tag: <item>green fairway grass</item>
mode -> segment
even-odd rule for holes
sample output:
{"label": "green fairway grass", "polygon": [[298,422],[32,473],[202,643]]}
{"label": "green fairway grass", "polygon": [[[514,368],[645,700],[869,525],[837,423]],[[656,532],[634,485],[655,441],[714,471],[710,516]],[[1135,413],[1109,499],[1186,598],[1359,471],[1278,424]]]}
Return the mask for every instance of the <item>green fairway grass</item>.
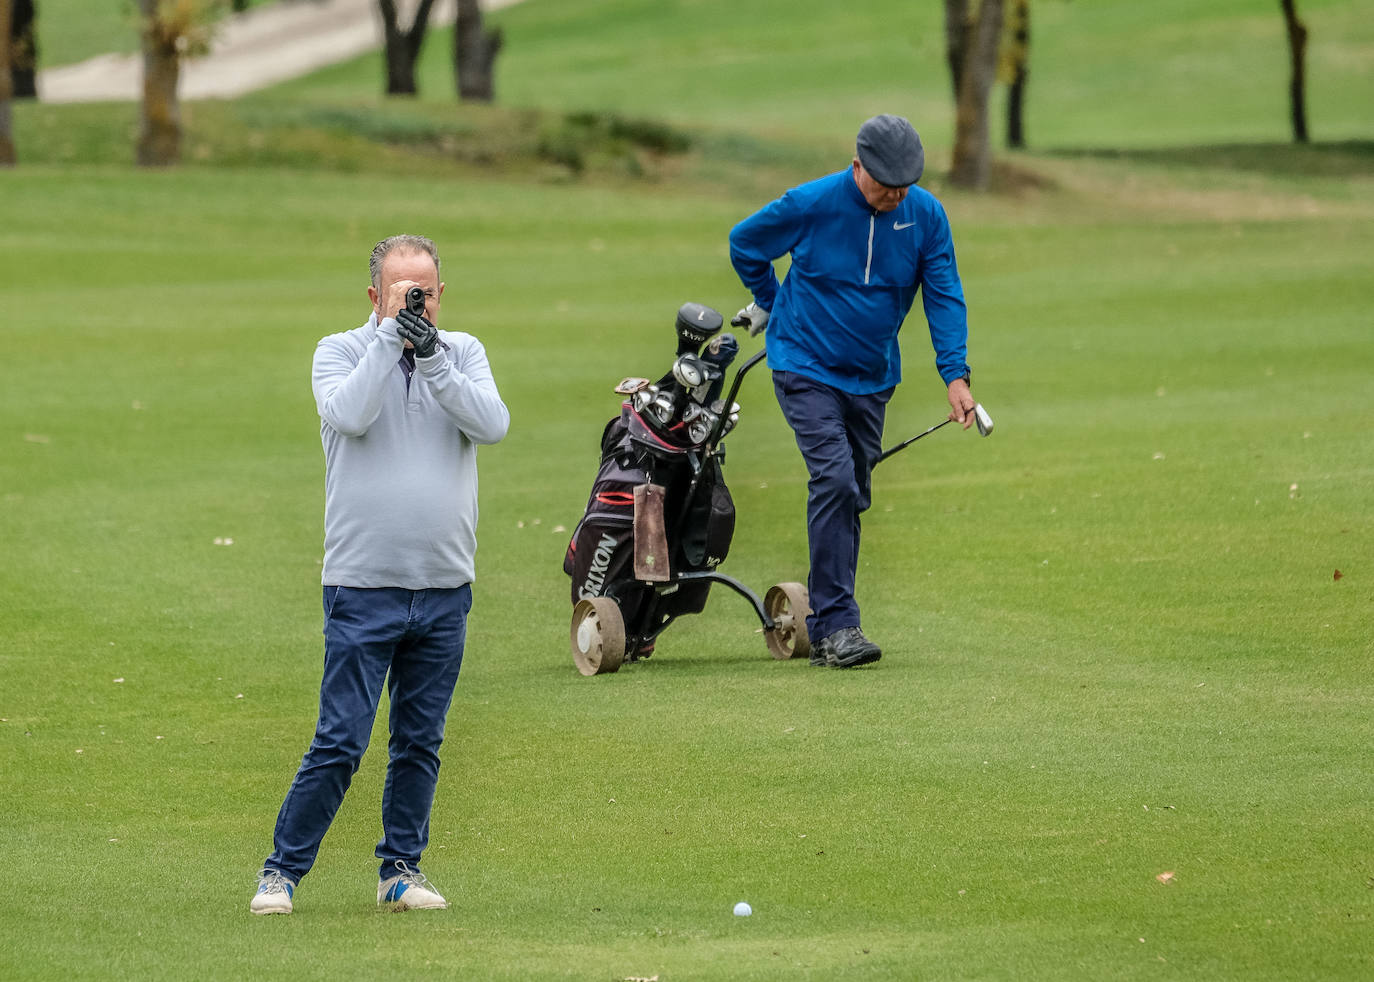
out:
{"label": "green fairway grass", "polygon": [[[0,809],[11,902],[0,915],[0,980],[436,977],[471,979],[1366,979],[1374,962],[1374,721],[1374,424],[1369,271],[1374,242],[1370,133],[1349,108],[1340,141],[1296,149],[1242,112],[1209,144],[1186,119],[1157,139],[1078,123],[1000,172],[1000,193],[979,197],[942,188],[948,146],[932,139],[930,181],[949,209],[971,313],[974,390],[997,421],[991,438],[945,426],[877,468],[859,578],[866,629],[886,651],[874,668],[842,673],[770,658],[749,605],[724,589],[665,633],[650,660],[584,679],[568,655],[567,538],[585,503],[617,380],[669,368],[677,305],[695,299],[730,314],[747,300],[727,262],[728,227],[785,186],[845,163],[854,124],[884,92],[855,85],[805,127],[805,90],[766,127],[706,93],[669,106],[628,52],[620,104],[595,79],[567,78],[525,109],[438,110],[438,98],[385,104],[327,73],[238,102],[191,106],[188,163],[170,172],[135,172],[127,163],[132,107],[16,107],[21,167],[0,175],[0,299]],[[393,917],[373,905],[387,715],[289,918],[254,918],[246,910],[279,804],[312,733],[319,681],[323,462],[308,370],[317,338],[366,320],[366,255],[377,238],[403,229],[434,235],[444,257],[444,326],[480,336],[513,417],[509,438],[482,451],[478,583],[424,866],[453,909]],[[746,380],[725,466],[739,517],[726,571],[756,589],[805,577],[805,472],[762,369]],[[543,157],[518,122],[554,128],[572,108],[669,122],[691,148],[663,157],[593,138],[580,174]],[[919,312],[904,331],[905,381],[888,410],[889,443],[921,431],[948,411]],[[568,5],[533,0],[504,12],[510,59],[555,66],[559,38],[595,40]],[[712,4],[637,5],[581,4],[627,40],[695,29]],[[1102,41],[1134,28],[1125,5],[1047,4],[1043,19],[1089,19]],[[844,28],[824,13],[793,28],[798,52]],[[1214,6],[1215,19],[1279,21],[1277,10],[1237,2]],[[1313,22],[1348,17],[1352,4],[1302,4]],[[1224,91],[1210,86],[1197,112],[1230,119]]]}

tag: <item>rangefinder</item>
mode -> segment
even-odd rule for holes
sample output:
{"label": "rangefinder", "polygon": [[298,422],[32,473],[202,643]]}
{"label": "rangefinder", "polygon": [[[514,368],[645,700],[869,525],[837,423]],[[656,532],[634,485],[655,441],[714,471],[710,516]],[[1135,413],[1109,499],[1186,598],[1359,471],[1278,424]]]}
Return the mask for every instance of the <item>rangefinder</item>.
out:
{"label": "rangefinder", "polygon": [[409,312],[418,316],[422,316],[425,312],[426,300],[424,290],[419,286],[409,288],[406,294],[406,306]]}

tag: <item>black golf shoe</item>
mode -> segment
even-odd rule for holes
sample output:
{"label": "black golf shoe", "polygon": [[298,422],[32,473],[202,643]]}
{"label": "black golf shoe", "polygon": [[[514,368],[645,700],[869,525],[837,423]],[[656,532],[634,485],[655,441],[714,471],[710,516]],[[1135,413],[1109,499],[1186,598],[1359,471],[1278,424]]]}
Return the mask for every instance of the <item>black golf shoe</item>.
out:
{"label": "black golf shoe", "polygon": [[825,667],[829,665],[828,651],[829,647],[827,643],[829,639],[821,639],[811,645],[809,656],[809,665],[815,667]]}
{"label": "black golf shoe", "polygon": [[858,626],[842,629],[822,639],[818,646],[828,665],[837,668],[850,668],[877,662],[881,657],[881,648],[866,637]]}

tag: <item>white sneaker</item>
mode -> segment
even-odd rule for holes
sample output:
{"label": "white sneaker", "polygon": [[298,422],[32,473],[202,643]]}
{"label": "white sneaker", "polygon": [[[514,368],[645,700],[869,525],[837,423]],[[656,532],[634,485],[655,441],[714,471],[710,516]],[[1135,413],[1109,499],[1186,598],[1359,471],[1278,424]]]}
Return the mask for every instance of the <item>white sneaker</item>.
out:
{"label": "white sneaker", "polygon": [[276,914],[291,914],[293,909],[294,884],[279,871],[271,869],[261,870],[257,891],[250,902],[251,913],[259,915]]}
{"label": "white sneaker", "polygon": [[449,905],[422,873],[410,868],[404,861],[396,861],[398,875],[379,882],[377,897],[378,904],[389,905],[392,910],[397,911],[416,909],[446,909]]}

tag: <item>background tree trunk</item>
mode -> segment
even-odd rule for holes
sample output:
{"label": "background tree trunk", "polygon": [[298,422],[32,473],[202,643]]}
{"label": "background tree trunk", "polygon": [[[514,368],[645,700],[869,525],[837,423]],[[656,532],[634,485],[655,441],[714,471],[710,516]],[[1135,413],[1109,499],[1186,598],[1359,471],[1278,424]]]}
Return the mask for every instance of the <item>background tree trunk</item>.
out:
{"label": "background tree trunk", "polygon": [[9,71],[12,77],[11,98],[36,98],[37,47],[34,0],[10,0],[11,13],[6,18],[11,27],[10,42],[8,47]]}
{"label": "background tree trunk", "polygon": [[1281,0],[1280,4],[1286,21],[1290,52],[1291,73],[1289,90],[1292,128],[1294,142],[1304,144],[1309,142],[1305,108],[1305,51],[1308,38],[1308,30],[1297,14],[1295,0]]}
{"label": "background tree trunk", "polygon": [[964,59],[970,25],[967,0],[945,0],[945,27],[947,64],[950,72],[953,98],[957,106],[960,96]]}
{"label": "background tree trunk", "polygon": [[955,186],[976,189],[986,189],[991,169],[991,157],[989,141],[988,100],[996,75],[1003,16],[1003,0],[981,0],[978,15],[964,59],[956,119],[956,130],[950,181]]}
{"label": "background tree trunk", "polygon": [[420,52],[434,0],[420,0],[410,28],[404,30],[398,21],[398,13],[395,0],[379,0],[379,7],[383,21],[385,48],[386,95],[412,95],[418,92],[415,77],[415,65]]}
{"label": "background tree trunk", "polygon": [[11,19],[11,0],[0,0],[0,167],[13,166],[17,160],[11,133],[11,99],[12,79],[10,64],[11,41],[10,37]]}
{"label": "background tree trunk", "polygon": [[1025,147],[1024,106],[1028,72],[1030,33],[1030,0],[1013,0],[1008,34],[1004,48],[1003,65],[1005,69],[1005,80],[1008,84],[1007,103],[1007,145],[1012,148],[1021,149]]}
{"label": "background tree trunk", "polygon": [[454,57],[457,92],[461,101],[492,102],[494,97],[493,69],[496,56],[502,46],[503,39],[499,29],[484,31],[480,0],[458,0],[454,37]]}
{"label": "background tree trunk", "polygon": [[158,0],[138,0],[142,23],[142,46],[144,69],[139,133],[136,148],[136,161],[141,166],[168,166],[178,163],[180,158],[181,126],[177,91],[180,66],[180,55],[176,38],[164,29],[157,16]]}

